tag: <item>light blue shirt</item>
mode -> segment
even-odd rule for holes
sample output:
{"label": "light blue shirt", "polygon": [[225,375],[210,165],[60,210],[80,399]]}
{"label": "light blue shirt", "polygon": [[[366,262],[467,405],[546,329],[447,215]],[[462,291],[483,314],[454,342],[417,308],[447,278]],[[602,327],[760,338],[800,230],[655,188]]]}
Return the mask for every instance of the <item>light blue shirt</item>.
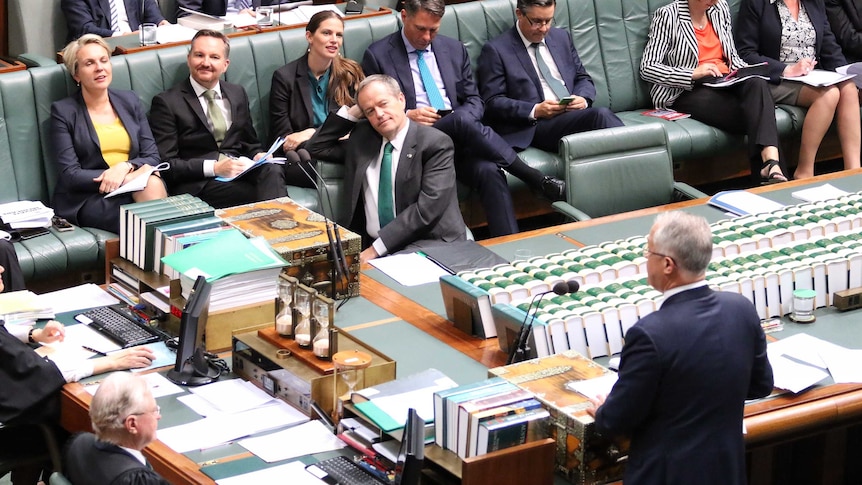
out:
{"label": "light blue shirt", "polygon": [[[421,108],[427,106],[431,106],[420,75],[417,61],[418,57],[416,50],[405,36],[402,29],[401,34],[405,47],[407,51],[414,88],[416,100],[416,107]],[[446,92],[434,53],[430,44],[424,53],[423,58],[443,98],[445,109],[449,110],[452,109],[452,105]]]}

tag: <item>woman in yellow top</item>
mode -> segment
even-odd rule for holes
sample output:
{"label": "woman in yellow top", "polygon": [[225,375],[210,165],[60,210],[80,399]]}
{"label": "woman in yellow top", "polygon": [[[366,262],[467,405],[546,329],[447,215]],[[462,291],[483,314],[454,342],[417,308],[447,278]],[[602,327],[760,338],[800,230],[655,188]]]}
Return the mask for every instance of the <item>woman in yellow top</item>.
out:
{"label": "woman in yellow top", "polygon": [[[134,92],[109,89],[112,79],[112,69],[108,44],[99,36],[88,34],[68,44],[62,53],[66,67],[81,89],[71,96],[53,103],[51,109],[51,136],[53,153],[59,175],[52,203],[57,214],[78,225],[119,232],[119,205],[162,198],[167,196],[164,183],[153,169],[160,163],[158,150],[139,99]],[[146,187],[142,190],[107,198],[103,196],[138,177],[149,177]]]}

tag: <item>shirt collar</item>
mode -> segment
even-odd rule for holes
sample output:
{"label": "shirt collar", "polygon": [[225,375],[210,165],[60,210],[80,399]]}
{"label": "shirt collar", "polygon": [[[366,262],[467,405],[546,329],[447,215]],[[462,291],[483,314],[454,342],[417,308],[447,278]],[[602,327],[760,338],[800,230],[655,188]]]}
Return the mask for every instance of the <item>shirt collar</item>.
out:
{"label": "shirt collar", "polygon": [[387,141],[391,143],[396,151],[400,152],[404,144],[406,137],[406,135],[409,129],[411,121],[408,118],[407,121],[402,129],[398,131],[393,139],[389,140],[384,139],[384,146]]}
{"label": "shirt collar", "polygon": [[[194,78],[190,76],[190,81],[194,91],[196,95],[196,97],[200,97],[207,89],[207,88],[198,83]],[[221,99],[222,95],[220,87],[220,81],[213,89],[216,94],[215,99]]]}
{"label": "shirt collar", "polygon": [[[406,51],[408,54],[416,52],[417,50],[410,42],[406,37],[404,33],[403,27],[400,32]],[[424,49],[428,52],[432,52],[432,47],[430,43],[426,49]]]}
{"label": "shirt collar", "polygon": [[[530,49],[529,48],[533,43],[526,38],[520,28],[520,24],[516,21],[515,26],[516,30],[526,48]],[[543,40],[540,44],[545,44],[544,39]]]}
{"label": "shirt collar", "polygon": [[698,281],[684,285],[678,286],[664,292],[662,304],[670,298],[675,295],[683,292],[689,290],[708,285],[705,279],[703,279]]}
{"label": "shirt collar", "polygon": [[121,450],[122,449],[134,457],[142,463],[140,464],[146,465],[147,463],[145,458],[141,451],[134,449],[120,446]]}

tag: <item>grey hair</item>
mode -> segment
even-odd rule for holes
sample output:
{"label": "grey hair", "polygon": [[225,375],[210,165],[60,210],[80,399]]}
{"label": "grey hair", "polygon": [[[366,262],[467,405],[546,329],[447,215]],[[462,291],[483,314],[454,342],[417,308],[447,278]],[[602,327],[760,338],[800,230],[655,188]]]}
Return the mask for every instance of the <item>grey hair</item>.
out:
{"label": "grey hair", "polygon": [[712,257],[713,246],[711,229],[707,221],[702,217],[679,211],[673,211],[660,214],[655,218],[654,229],[650,250],[667,255],[673,258],[676,265],[683,270],[693,275],[703,275]]}
{"label": "grey hair", "polygon": [[376,74],[367,77],[362,81],[359,84],[356,91],[356,98],[358,99],[360,93],[368,86],[376,82],[382,84],[387,89],[388,93],[394,97],[397,97],[402,91],[397,81],[390,76],[382,74]]}
{"label": "grey hair", "polygon": [[94,432],[100,440],[112,443],[119,444],[125,432],[125,419],[132,414],[147,411],[142,409],[147,403],[145,397],[149,388],[147,383],[143,378],[128,372],[114,372],[102,381],[91,402],[89,414]]}

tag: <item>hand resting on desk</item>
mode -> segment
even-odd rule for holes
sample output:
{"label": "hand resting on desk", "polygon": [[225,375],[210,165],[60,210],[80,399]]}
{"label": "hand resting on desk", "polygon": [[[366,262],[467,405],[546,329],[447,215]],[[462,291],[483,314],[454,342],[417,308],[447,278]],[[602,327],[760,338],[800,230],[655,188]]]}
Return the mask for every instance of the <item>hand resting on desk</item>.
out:
{"label": "hand resting on desk", "polygon": [[154,353],[148,348],[144,347],[134,347],[115,352],[103,357],[93,359],[94,370],[94,374],[99,374],[111,371],[125,370],[130,369],[148,367],[156,357]]}

